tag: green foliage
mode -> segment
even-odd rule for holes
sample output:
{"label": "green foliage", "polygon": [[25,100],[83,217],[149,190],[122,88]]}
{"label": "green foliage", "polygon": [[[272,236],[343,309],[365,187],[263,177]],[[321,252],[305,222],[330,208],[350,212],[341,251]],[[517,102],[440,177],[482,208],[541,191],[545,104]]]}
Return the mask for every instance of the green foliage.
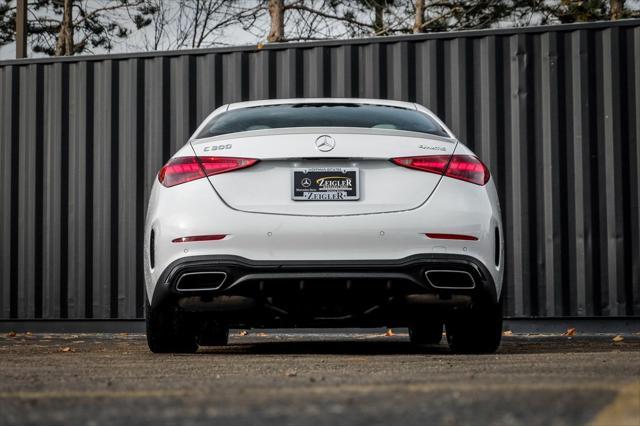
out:
{"label": "green foliage", "polygon": [[[125,39],[130,36],[133,27],[140,29],[150,24],[155,9],[144,0],[106,0],[90,2],[72,0],[72,14],[73,54],[86,52],[90,53],[95,49],[99,48],[110,51],[113,47],[115,41]],[[35,52],[40,52],[50,55],[56,55],[56,43],[63,20],[64,0],[32,0],[27,3],[29,9],[27,27],[31,49]],[[15,41],[15,24],[16,8],[15,1],[0,0],[0,46]]]}
{"label": "green foliage", "polygon": [[0,46],[10,43],[14,41],[15,29],[15,7],[10,4],[9,0],[0,0]]}

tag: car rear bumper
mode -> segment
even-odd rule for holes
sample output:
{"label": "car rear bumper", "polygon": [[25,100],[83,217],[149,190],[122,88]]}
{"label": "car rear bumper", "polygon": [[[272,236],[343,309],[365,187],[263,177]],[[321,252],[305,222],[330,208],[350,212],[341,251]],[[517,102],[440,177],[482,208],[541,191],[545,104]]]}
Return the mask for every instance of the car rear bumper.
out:
{"label": "car rear bumper", "polygon": [[[478,260],[487,267],[500,294],[503,271],[503,254],[502,233],[497,196],[492,181],[483,188],[456,180],[443,178],[438,189],[424,205],[413,210],[393,213],[323,217],[247,213],[231,209],[215,196],[202,196],[212,189],[207,181],[198,180],[182,185],[179,191],[156,184],[152,193],[145,231],[145,281],[147,293],[151,296],[162,281],[160,276],[175,262],[184,258],[214,255],[239,256],[249,259],[269,261],[340,261],[344,259],[364,259],[381,262],[385,259],[400,259],[425,253],[469,256]],[[429,238],[424,233],[457,234],[470,235],[478,239],[473,241]],[[213,241],[173,242],[185,236],[214,235],[227,235],[222,239]]]}
{"label": "car rear bumper", "polygon": [[497,302],[496,289],[492,276],[483,263],[469,256],[461,255],[428,253],[415,255],[397,260],[312,261],[256,261],[236,256],[195,256],[175,260],[162,274],[151,301],[152,306],[171,305],[185,311],[217,317],[233,326],[304,326],[333,324],[360,326],[382,324],[409,324],[418,317],[432,313],[441,315],[445,311],[470,304],[480,298]]}

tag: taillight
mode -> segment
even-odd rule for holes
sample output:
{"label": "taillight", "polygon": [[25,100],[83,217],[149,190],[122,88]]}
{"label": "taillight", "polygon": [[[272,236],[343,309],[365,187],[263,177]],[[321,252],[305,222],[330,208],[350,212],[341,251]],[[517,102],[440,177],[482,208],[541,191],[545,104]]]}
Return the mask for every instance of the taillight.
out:
{"label": "taillight", "polygon": [[178,157],[170,160],[166,165],[162,167],[158,174],[158,179],[160,183],[167,187],[170,187],[197,179],[204,177],[204,173],[196,157]]}
{"label": "taillight", "polygon": [[459,179],[479,185],[484,185],[489,181],[490,175],[488,168],[475,156],[467,155],[453,155],[445,173],[446,176]]}
{"label": "taillight", "polygon": [[158,174],[158,179],[164,186],[169,187],[195,180],[204,177],[249,167],[259,162],[255,159],[224,157],[201,157],[190,156],[186,157],[179,157],[171,159],[165,166],[163,166]]}
{"label": "taillight", "polygon": [[410,168],[433,173],[438,174],[443,174],[446,169],[450,156],[446,155],[435,155],[433,156],[410,157],[396,158],[392,159],[391,161],[399,165]]}
{"label": "taillight", "polygon": [[404,157],[400,158],[393,158],[391,161],[401,166],[442,175],[480,185],[484,185],[488,182],[490,175],[488,168],[476,157],[471,155],[454,155],[450,156],[442,155],[436,155],[434,156]]}

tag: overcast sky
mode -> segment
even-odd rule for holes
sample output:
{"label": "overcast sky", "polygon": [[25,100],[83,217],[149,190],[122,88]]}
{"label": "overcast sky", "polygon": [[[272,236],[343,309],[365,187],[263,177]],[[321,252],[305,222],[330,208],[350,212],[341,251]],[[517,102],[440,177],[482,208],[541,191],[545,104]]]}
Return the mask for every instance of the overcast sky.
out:
{"label": "overcast sky", "polygon": [[[221,36],[216,38],[216,41],[222,45],[231,46],[254,45],[266,40],[268,29],[268,16],[264,14],[250,31],[245,31],[240,24],[227,28]],[[144,45],[145,35],[153,34],[151,25],[140,30],[136,30],[132,24],[126,25],[133,30],[131,36],[125,39],[115,41],[112,51],[108,52],[103,49],[97,49],[93,52],[85,52],[84,55],[109,53],[127,53],[145,51]],[[4,46],[0,47],[0,60],[15,58],[15,42]],[[626,7],[637,11],[640,7],[640,0],[626,0]],[[33,53],[28,45],[28,57],[41,57],[47,55]],[[496,25],[498,27],[513,26],[513,22],[501,22]]]}
{"label": "overcast sky", "polygon": [[[219,38],[219,42],[224,45],[230,45],[237,46],[255,44],[265,40],[267,35],[266,33],[261,37],[244,30],[240,25],[236,25],[227,29],[223,35]],[[126,39],[114,42],[114,47],[109,53],[103,49],[98,49],[92,54],[135,52],[145,51],[143,39],[145,31],[150,31],[149,27],[138,30],[134,29],[131,36]],[[0,47],[0,60],[7,59],[15,59],[15,43],[11,43],[4,46]],[[28,57],[46,57],[46,54],[31,52],[29,45],[28,48]],[[91,53],[84,53],[85,56]]]}

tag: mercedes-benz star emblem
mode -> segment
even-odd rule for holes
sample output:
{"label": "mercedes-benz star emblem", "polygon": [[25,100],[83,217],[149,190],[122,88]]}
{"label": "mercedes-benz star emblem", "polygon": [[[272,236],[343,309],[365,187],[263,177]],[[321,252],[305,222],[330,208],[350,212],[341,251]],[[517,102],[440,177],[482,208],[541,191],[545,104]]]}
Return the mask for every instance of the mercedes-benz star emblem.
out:
{"label": "mercedes-benz star emblem", "polygon": [[302,186],[305,187],[305,188],[310,186],[311,184],[311,180],[308,178],[303,178],[301,182]]}
{"label": "mercedes-benz star emblem", "polygon": [[317,138],[315,142],[316,147],[319,151],[323,152],[327,152],[332,150],[335,146],[335,140],[330,136],[326,135],[322,135]]}

